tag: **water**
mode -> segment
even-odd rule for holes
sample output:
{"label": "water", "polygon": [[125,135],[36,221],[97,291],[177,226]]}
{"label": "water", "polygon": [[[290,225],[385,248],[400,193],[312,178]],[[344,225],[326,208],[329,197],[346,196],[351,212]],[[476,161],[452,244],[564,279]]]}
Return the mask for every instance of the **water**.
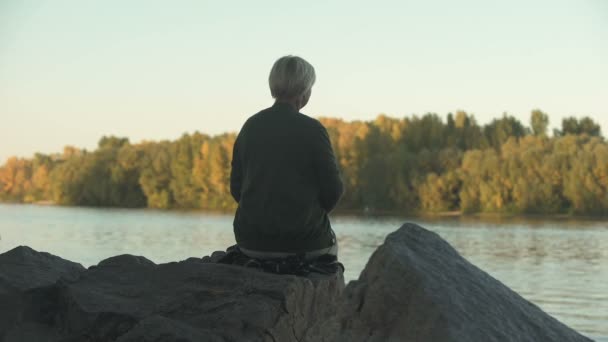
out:
{"label": "water", "polygon": [[[412,220],[438,233],[455,247],[466,258],[563,322],[582,333],[599,341],[608,341],[608,221],[537,221],[513,220],[491,222],[467,219]],[[127,253],[144,256],[158,263],[185,259],[192,256],[200,257],[234,244],[231,215],[190,212],[167,212],[147,210],[70,208],[0,204],[0,254],[22,244],[40,251],[46,251],[89,267],[110,256]],[[356,279],[373,251],[381,244],[387,234],[397,229],[406,219],[398,218],[333,217],[332,221],[340,243],[340,257],[347,269],[345,275],[346,281]]]}

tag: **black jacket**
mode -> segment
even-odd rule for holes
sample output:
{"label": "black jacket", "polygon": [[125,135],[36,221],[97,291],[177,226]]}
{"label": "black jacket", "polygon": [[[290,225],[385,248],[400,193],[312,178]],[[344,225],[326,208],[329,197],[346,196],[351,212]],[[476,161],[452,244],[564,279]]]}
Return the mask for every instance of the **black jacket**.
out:
{"label": "black jacket", "polygon": [[343,187],[336,161],[327,132],[320,122],[299,112],[287,103],[275,103],[275,105],[256,114],[249,118],[241,129],[234,145],[230,183],[232,195],[239,205],[234,218],[234,231],[237,244],[245,248],[258,251],[289,252],[297,253],[315,250],[331,246],[335,240],[327,214],[334,208],[342,194]]}

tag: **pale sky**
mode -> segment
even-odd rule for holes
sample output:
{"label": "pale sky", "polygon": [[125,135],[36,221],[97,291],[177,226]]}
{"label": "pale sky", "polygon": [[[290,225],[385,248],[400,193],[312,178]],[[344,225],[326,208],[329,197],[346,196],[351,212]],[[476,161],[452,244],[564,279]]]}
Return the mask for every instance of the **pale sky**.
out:
{"label": "pale sky", "polygon": [[310,104],[302,111],[308,115],[369,120],[382,113],[397,117],[434,112],[442,115],[462,109],[474,114],[482,125],[506,111],[528,124],[529,112],[537,107],[550,114],[552,126],[559,126],[563,116],[590,116],[601,123],[604,135],[608,135],[608,0],[572,0],[352,1],[218,1],[0,0],[0,164],[10,155],[31,157],[34,152],[60,152],[66,144],[93,149],[102,135],[127,136],[133,141],[174,139],[186,132],[218,133],[238,130],[247,117],[272,104],[266,80],[273,61],[283,55],[296,53],[315,65],[317,78]]}

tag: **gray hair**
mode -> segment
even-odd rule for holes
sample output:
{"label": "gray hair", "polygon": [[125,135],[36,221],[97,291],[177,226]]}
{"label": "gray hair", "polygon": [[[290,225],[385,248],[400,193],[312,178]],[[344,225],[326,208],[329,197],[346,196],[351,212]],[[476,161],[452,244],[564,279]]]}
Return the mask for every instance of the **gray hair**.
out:
{"label": "gray hair", "polygon": [[316,74],[313,66],[301,57],[289,55],[280,58],[274,63],[269,76],[269,84],[272,97],[276,99],[289,99],[301,96],[308,92],[312,87],[316,80]]}

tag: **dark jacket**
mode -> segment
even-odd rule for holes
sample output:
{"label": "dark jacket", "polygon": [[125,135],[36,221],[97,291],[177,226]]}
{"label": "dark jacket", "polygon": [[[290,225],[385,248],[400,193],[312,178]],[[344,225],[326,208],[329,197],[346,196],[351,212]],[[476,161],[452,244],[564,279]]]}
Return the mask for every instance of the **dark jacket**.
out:
{"label": "dark jacket", "polygon": [[320,122],[299,112],[287,103],[276,103],[275,105],[256,114],[249,118],[241,129],[234,145],[230,183],[232,195],[239,205],[234,218],[234,231],[237,244],[245,248],[258,251],[290,252],[297,253],[315,250],[331,246],[335,240],[327,214],[334,208],[342,194],[343,187],[338,168],[327,132]]}

